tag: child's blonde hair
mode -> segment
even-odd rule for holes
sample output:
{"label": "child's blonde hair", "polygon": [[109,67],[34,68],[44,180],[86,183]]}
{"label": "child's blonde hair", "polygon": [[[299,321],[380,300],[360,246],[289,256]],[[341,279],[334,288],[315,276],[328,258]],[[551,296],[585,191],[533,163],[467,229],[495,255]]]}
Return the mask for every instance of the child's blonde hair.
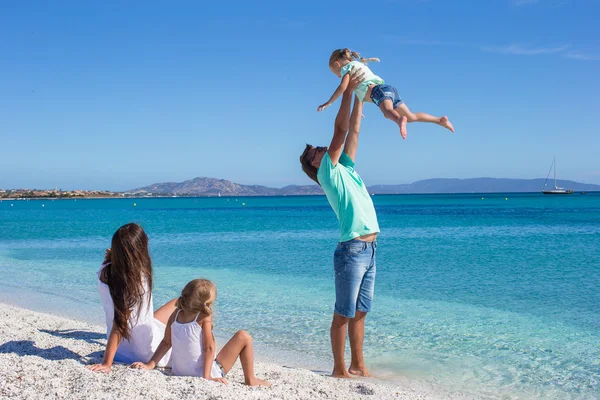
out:
{"label": "child's blonde hair", "polygon": [[196,279],[189,282],[182,291],[181,294],[176,303],[176,308],[193,313],[202,313],[212,315],[212,311],[211,306],[215,299],[217,294],[216,287],[210,280],[202,279]]}
{"label": "child's blonde hair", "polygon": [[369,62],[377,62],[381,61],[377,58],[366,58],[360,57],[360,54],[351,50],[347,48],[339,49],[333,51],[330,57],[329,64],[330,67],[337,61],[342,60],[353,61],[353,59],[359,60],[365,64]]}

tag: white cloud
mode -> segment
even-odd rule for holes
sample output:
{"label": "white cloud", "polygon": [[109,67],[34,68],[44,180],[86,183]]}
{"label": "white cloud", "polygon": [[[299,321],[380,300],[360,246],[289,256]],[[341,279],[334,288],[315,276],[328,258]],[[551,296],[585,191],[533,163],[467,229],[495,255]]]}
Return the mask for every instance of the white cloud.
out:
{"label": "white cloud", "polygon": [[470,43],[458,42],[454,42],[431,40],[412,39],[404,38],[399,38],[393,34],[390,38],[391,39],[398,43],[409,45],[435,46],[442,46],[465,47],[471,47],[476,46]]}
{"label": "white cloud", "polygon": [[586,61],[600,60],[600,55],[583,53],[579,51],[571,51],[569,52],[564,54],[564,57],[577,60]]}
{"label": "white cloud", "polygon": [[537,3],[541,0],[513,0],[513,4],[516,6],[521,6],[533,4]]}
{"label": "white cloud", "polygon": [[496,47],[498,46],[480,46],[481,51],[489,52],[512,55],[539,55],[552,54],[563,53],[570,47],[567,45],[548,47],[532,47],[524,46],[517,43],[512,44]]}
{"label": "white cloud", "polygon": [[516,7],[520,7],[531,6],[535,4],[540,4],[540,6],[543,1],[543,6],[553,8],[559,8],[564,6],[568,4],[570,0],[543,0],[545,1],[539,0],[512,0],[512,4]]}
{"label": "white cloud", "polygon": [[503,45],[486,45],[474,43],[454,41],[446,41],[422,39],[414,39],[402,37],[395,35],[390,35],[385,37],[394,43],[415,46],[430,46],[445,47],[468,48],[485,52],[516,56],[531,56],[554,55],[575,60],[586,61],[591,61],[600,60],[600,53],[596,52],[592,53],[574,49],[572,45],[566,44],[557,44],[549,46],[537,46],[529,44],[514,43]]}

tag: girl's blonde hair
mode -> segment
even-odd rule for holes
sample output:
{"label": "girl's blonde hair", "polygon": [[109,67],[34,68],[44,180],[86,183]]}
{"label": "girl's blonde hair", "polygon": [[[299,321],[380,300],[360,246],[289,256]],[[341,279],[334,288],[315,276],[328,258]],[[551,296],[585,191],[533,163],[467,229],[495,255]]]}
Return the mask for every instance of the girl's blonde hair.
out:
{"label": "girl's blonde hair", "polygon": [[215,301],[217,293],[215,284],[209,280],[203,279],[196,279],[189,282],[182,291],[181,294],[176,303],[176,308],[193,313],[202,313],[212,315],[211,305]]}
{"label": "girl's blonde hair", "polygon": [[360,57],[360,54],[351,50],[347,48],[339,49],[333,51],[330,57],[329,64],[330,67],[337,61],[342,60],[353,61],[353,59],[359,60],[365,64],[369,62],[377,62],[381,61],[377,58],[366,58]]}

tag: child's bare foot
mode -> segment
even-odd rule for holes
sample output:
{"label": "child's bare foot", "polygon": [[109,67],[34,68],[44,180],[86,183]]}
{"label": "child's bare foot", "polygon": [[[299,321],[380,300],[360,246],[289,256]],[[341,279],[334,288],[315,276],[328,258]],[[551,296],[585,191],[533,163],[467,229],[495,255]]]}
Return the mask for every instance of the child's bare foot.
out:
{"label": "child's bare foot", "polygon": [[444,116],[440,118],[439,126],[440,125],[446,128],[452,132],[455,132],[453,126],[449,120],[448,117]]}
{"label": "child's bare foot", "polygon": [[406,125],[407,123],[407,117],[405,116],[401,116],[399,122],[398,120],[398,124],[400,128],[400,132],[403,139],[406,139],[407,135]]}
{"label": "child's bare foot", "polygon": [[246,385],[251,386],[259,386],[270,387],[271,385],[271,383],[265,380],[260,379],[256,378],[251,378],[253,379],[246,380],[245,383]]}
{"label": "child's bare foot", "polygon": [[359,368],[355,368],[351,366],[348,370],[349,373],[353,375],[365,377],[370,377],[372,376],[366,367]]}

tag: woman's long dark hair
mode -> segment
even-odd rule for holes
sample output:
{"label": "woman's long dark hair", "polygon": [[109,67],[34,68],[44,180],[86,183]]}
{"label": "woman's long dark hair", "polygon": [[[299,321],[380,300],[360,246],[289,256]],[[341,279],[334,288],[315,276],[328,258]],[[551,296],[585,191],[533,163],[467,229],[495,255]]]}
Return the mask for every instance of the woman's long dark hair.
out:
{"label": "woman's long dark hair", "polygon": [[142,228],[134,223],[129,223],[118,229],[113,236],[110,252],[106,255],[106,261],[111,263],[104,268],[103,279],[108,286],[114,305],[114,326],[125,339],[130,339],[130,328],[128,322],[132,310],[137,309],[138,317],[143,306],[148,308],[149,304],[143,304],[143,298],[147,288],[152,291],[152,266],[148,248],[148,237]]}

